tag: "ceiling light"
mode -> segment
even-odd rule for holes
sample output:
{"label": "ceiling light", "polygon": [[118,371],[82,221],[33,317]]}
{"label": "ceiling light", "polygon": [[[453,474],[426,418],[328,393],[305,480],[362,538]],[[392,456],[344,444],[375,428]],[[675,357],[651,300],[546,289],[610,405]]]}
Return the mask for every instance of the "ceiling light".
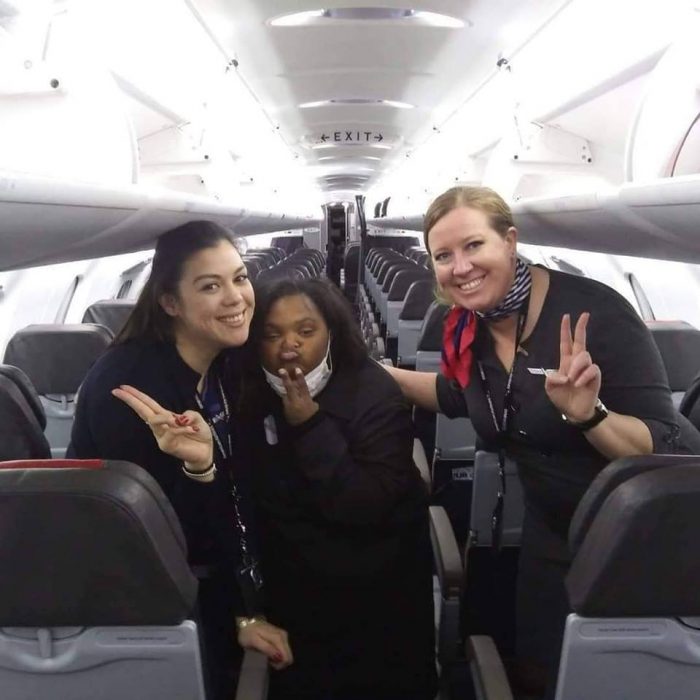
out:
{"label": "ceiling light", "polygon": [[356,105],[375,106],[385,106],[403,109],[413,109],[414,105],[400,101],[368,98],[333,98],[327,100],[307,102],[299,105],[299,109],[307,109],[332,106],[352,106]]}
{"label": "ceiling light", "polygon": [[324,16],[324,10],[320,9],[283,15],[276,17],[269,21],[269,24],[273,26],[300,26],[308,23],[313,20]]}
{"label": "ceiling light", "polygon": [[381,158],[374,156],[362,156],[362,158],[371,160],[376,161],[380,161],[381,159]]}
{"label": "ceiling light", "polygon": [[331,148],[335,148],[339,147],[335,144],[329,144],[323,143],[321,144],[315,144],[311,146],[311,149],[316,150],[326,149]]}
{"label": "ceiling light", "polygon": [[378,7],[346,7],[340,8],[323,9],[292,13],[278,16],[266,21],[269,25],[286,27],[320,25],[333,22],[344,23],[376,22],[381,23],[403,23],[424,26],[448,28],[461,28],[472,23],[452,16],[434,12],[420,11],[411,9]]}

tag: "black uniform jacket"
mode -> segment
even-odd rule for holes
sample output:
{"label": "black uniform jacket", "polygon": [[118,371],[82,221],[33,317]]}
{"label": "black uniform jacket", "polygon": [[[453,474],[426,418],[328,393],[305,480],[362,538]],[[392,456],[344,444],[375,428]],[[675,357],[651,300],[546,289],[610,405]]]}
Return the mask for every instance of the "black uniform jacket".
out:
{"label": "black uniform jacket", "polygon": [[368,358],[358,370],[336,370],[324,390],[315,398],[321,409],[302,425],[290,428],[284,419],[281,400],[266,386],[262,387],[261,410],[251,417],[249,435],[253,461],[253,487],[258,511],[268,607],[275,622],[289,630],[296,661],[289,671],[297,688],[353,688],[426,689],[429,697],[434,680],[432,583],[425,488],[412,461],[412,434],[410,413],[394,380],[378,365]]}

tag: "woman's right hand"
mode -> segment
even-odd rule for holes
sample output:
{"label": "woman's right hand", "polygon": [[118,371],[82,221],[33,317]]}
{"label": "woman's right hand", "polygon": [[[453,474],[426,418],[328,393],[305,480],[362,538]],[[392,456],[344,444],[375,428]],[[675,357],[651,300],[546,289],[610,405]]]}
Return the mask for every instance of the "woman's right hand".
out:
{"label": "woman's right hand", "polygon": [[182,414],[176,414],[160,406],[156,401],[146,394],[129,385],[123,385],[112,391],[113,395],[128,405],[150,428],[159,447],[162,451],[187,463],[191,469],[197,471],[206,469],[213,463],[213,439],[209,426],[200,414],[194,411],[187,411]]}
{"label": "woman's right hand", "polygon": [[267,656],[272,667],[276,670],[281,670],[293,663],[293,656],[286,631],[262,619],[261,619],[238,630],[238,642],[243,649],[253,649],[259,651]]}

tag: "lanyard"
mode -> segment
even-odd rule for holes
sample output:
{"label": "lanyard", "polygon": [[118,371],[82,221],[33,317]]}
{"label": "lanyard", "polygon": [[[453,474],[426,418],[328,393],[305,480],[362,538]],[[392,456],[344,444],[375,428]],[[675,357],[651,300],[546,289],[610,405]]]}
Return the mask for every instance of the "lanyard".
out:
{"label": "lanyard", "polygon": [[482,362],[478,361],[478,366],[481,380],[491,415],[493,423],[499,438],[503,437],[507,432],[512,413],[511,409],[512,385],[514,375],[518,358],[518,348],[519,348],[527,318],[527,313],[528,297],[525,301],[518,317],[515,344],[515,351],[513,361],[508,375],[504,397],[504,401],[503,412],[500,423],[497,418],[491,392],[487,381],[486,376]]}
{"label": "lanyard", "polygon": [[[204,380],[201,394],[197,391],[195,395],[196,402],[211,431],[215,445],[221,458],[226,461],[233,455],[229,404],[223,387],[221,378],[217,376],[215,385],[209,382],[211,375],[207,375]],[[263,581],[258,562],[251,550],[247,537],[247,529],[242,515],[241,496],[234,479],[231,474],[230,488],[241,559],[241,564],[237,569],[237,576],[244,598],[249,604],[251,614],[256,613],[254,599],[255,592],[262,588]]]}
{"label": "lanyard", "polygon": [[499,485],[496,503],[492,515],[491,525],[492,533],[492,551],[496,553],[500,552],[503,532],[503,521],[504,501],[506,493],[505,452],[502,440],[507,433],[511,416],[512,384],[517,362],[519,348],[527,318],[527,310],[529,303],[529,294],[524,302],[518,317],[515,344],[515,351],[513,361],[508,375],[504,397],[503,413],[499,424],[483,365],[479,360],[478,365],[481,380],[491,415],[499,440],[498,462],[499,470]]}

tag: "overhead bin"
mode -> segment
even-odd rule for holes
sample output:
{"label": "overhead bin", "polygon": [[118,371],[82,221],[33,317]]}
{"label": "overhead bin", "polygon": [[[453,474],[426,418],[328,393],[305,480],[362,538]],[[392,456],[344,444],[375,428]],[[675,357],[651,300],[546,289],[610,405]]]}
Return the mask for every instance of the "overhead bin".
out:
{"label": "overhead bin", "polygon": [[242,206],[223,203],[199,196],[130,185],[111,187],[88,183],[70,182],[0,172],[0,270],[9,270],[45,264],[93,258],[150,248],[161,233],[192,220],[211,220],[230,228],[239,235],[298,229],[320,224],[320,215],[255,211]]}
{"label": "overhead bin", "polygon": [[[700,239],[697,222],[700,218],[700,176],[694,175],[639,183],[628,183],[604,192],[557,197],[544,197],[519,200],[511,205],[521,242],[532,244],[692,263],[700,263]],[[368,224],[378,228],[422,231],[423,214],[371,219]]]}

